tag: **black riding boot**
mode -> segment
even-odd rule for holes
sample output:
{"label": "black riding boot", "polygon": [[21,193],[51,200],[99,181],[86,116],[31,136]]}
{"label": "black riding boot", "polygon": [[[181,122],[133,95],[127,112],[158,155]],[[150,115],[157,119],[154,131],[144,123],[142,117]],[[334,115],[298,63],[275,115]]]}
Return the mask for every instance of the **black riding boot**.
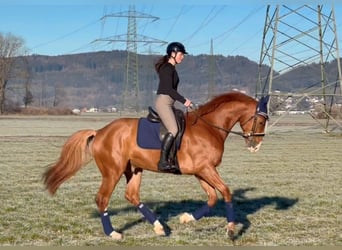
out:
{"label": "black riding boot", "polygon": [[172,171],[177,170],[176,166],[170,164],[168,160],[170,151],[173,143],[174,141],[174,136],[171,134],[173,133],[167,133],[164,137],[162,142],[161,149],[160,161],[158,163],[158,170],[161,171]]}

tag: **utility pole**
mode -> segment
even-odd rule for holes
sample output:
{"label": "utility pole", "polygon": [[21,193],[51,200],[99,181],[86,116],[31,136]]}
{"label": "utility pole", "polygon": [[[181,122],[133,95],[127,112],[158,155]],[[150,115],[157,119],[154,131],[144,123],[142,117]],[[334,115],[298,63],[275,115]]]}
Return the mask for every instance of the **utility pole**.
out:
{"label": "utility pole", "polygon": [[215,59],[213,45],[213,39],[211,39],[210,55],[209,64],[209,75],[208,92],[208,100],[212,98],[215,93]]}
{"label": "utility pole", "polygon": [[[130,5],[128,11],[104,15],[100,20],[104,20],[107,18],[128,18],[127,34],[123,35],[118,35],[105,38],[96,39],[94,42],[102,41],[103,42],[122,42],[126,43],[127,58],[126,67],[126,73],[121,102],[122,110],[127,109],[135,109],[136,113],[140,111],[140,92],[138,74],[139,76],[138,65],[138,59],[137,44],[140,43],[148,44],[155,43],[166,44],[167,42],[141,35],[137,34],[137,19],[152,19],[152,21],[156,21],[160,18],[153,16],[135,11],[135,5]],[[127,102],[129,95],[131,101]]]}

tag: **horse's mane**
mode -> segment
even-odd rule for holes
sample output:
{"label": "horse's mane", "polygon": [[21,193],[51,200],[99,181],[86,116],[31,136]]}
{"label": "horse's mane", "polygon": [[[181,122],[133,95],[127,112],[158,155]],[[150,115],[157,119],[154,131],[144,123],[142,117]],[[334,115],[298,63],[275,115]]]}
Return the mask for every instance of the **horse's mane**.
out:
{"label": "horse's mane", "polygon": [[197,111],[197,115],[202,116],[211,112],[215,111],[222,103],[233,102],[237,101],[244,102],[252,101],[255,100],[251,97],[240,92],[229,92],[214,97],[210,100],[204,104],[199,106]]}

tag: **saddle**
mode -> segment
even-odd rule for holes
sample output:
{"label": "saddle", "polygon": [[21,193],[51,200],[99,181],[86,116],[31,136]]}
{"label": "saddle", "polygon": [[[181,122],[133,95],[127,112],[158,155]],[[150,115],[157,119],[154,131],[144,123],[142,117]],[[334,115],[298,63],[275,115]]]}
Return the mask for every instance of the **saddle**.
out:
{"label": "saddle", "polygon": [[[180,147],[185,128],[185,120],[183,111],[179,110],[180,109],[173,108],[178,128],[178,134],[177,134],[169,154],[170,162],[179,168],[178,164],[177,155],[177,151]],[[156,123],[160,123],[160,128],[159,135],[161,141],[167,132],[168,132],[165,126],[162,122],[157,112],[150,106],[148,108],[148,112],[147,119],[151,122]]]}

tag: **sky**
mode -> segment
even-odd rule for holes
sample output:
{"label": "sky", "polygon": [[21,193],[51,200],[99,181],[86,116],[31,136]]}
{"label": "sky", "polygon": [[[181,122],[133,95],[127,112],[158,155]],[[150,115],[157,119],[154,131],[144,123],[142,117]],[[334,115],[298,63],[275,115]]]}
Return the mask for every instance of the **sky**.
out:
{"label": "sky", "polygon": [[[127,45],[125,41],[128,30],[128,19],[125,15],[129,9],[129,5],[134,5],[138,38],[143,38],[146,42],[137,42],[137,53],[165,54],[166,43],[174,41],[182,42],[190,54],[194,55],[211,53],[211,45],[213,45],[213,53],[227,56],[242,55],[254,61],[259,61],[267,5],[270,1],[246,0],[241,1],[221,0],[190,0],[184,1],[178,0],[170,1],[150,0],[130,1],[114,0],[61,0],[57,1],[35,0],[0,0],[0,33],[4,34],[9,33],[24,39],[29,54],[51,55],[49,56],[109,50],[125,50]],[[342,2],[334,1],[337,29],[342,28]],[[301,1],[290,1],[285,4],[299,6]],[[322,1],[327,6],[332,6],[330,1]],[[342,32],[337,39],[341,42]]]}

